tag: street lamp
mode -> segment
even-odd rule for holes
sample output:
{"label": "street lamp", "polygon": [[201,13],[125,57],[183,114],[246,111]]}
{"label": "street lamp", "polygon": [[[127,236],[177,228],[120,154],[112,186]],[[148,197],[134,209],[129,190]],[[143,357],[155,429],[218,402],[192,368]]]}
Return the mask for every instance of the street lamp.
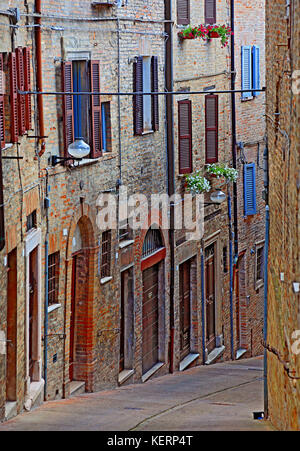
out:
{"label": "street lamp", "polygon": [[226,201],[227,197],[225,193],[219,190],[214,192],[210,195],[211,202],[206,202],[205,201],[204,206],[215,205],[220,205],[224,202]]}
{"label": "street lamp", "polygon": [[60,157],[55,155],[51,157],[51,162],[52,166],[55,166],[61,162],[72,160],[80,161],[85,158],[90,154],[90,146],[86,143],[82,137],[77,137],[74,142],[69,145],[68,150],[70,157]]}

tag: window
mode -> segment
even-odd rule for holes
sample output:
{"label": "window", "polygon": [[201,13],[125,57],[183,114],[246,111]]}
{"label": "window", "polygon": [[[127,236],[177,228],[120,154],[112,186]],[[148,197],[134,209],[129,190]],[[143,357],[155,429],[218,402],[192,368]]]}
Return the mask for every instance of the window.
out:
{"label": "window", "polygon": [[210,24],[214,25],[216,22],[216,0],[205,0],[205,24]]}
{"label": "window", "polygon": [[102,153],[111,152],[112,148],[111,131],[111,123],[110,106],[110,102],[104,102],[102,103],[101,104],[101,112],[102,118],[101,122],[102,138]]}
{"label": "window", "polygon": [[192,102],[189,100],[178,101],[178,115],[179,145],[179,170],[180,174],[191,173],[193,169],[192,154]]}
{"label": "window", "polygon": [[111,230],[107,230],[109,231],[105,231],[102,235],[102,248],[101,269],[101,277],[102,279],[108,277],[110,277],[111,273]]}
{"label": "window", "polygon": [[[81,95],[69,95],[63,96],[64,141],[65,156],[68,157],[68,147],[78,137],[82,137],[91,147],[90,158],[99,158],[102,154],[102,149],[101,108],[100,95],[87,96]],[[64,62],[62,67],[63,77],[63,92],[87,92],[100,93],[100,62],[93,60],[91,61],[84,60],[80,61],[72,61]]]}
{"label": "window", "polygon": [[256,202],[256,171],[255,164],[251,163],[244,166],[244,210],[245,216],[255,215],[257,213]]}
{"label": "window", "polygon": [[60,258],[60,254],[61,253],[57,252],[50,255],[49,254],[48,263],[48,302],[49,306],[56,304],[58,304],[59,286],[59,280]]}
{"label": "window", "polygon": [[263,285],[264,281],[264,242],[262,243],[258,243],[256,246],[256,259],[255,280],[255,288],[256,290],[260,288]]}
{"label": "window", "polygon": [[130,226],[129,221],[130,220],[126,219],[122,221],[121,220],[119,227],[119,241],[131,240],[132,238],[132,230]]}
{"label": "window", "polygon": [[[134,131],[135,135],[141,135],[147,132],[159,130],[159,104],[157,95],[153,94],[154,95],[135,95],[133,99],[134,123]],[[134,64],[134,92],[142,92],[146,93],[151,92],[158,92],[158,59],[156,56],[150,57],[144,57],[140,56]]]}
{"label": "window", "polygon": [[218,162],[218,109],[218,95],[206,95],[205,98],[205,113],[206,121],[205,119],[206,139],[206,164],[214,163]]}
{"label": "window", "polygon": [[225,275],[228,271],[228,251],[227,246],[224,246],[223,249],[223,271]]}
{"label": "window", "polygon": [[37,213],[35,209],[31,214],[27,216],[26,231],[28,232],[33,229],[37,227]]}
{"label": "window", "polygon": [[247,100],[259,95],[259,92],[253,91],[250,89],[260,89],[260,48],[257,46],[242,46],[242,65],[241,69],[242,75],[242,90],[250,90],[249,92],[242,92],[242,99]]}
{"label": "window", "polygon": [[190,21],[190,0],[177,0],[177,24],[182,25],[189,25]]}
{"label": "window", "polygon": [[160,230],[150,228],[147,233],[144,241],[142,253],[142,258],[146,258],[147,257],[164,247]]}

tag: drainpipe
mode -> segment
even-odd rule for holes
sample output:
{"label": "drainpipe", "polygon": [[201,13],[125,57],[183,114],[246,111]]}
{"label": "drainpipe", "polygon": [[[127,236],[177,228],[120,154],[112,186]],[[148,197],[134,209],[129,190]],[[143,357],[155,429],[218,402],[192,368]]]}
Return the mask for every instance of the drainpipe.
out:
{"label": "drainpipe", "polygon": [[[170,273],[170,354],[169,358],[170,362],[170,373],[173,373],[174,369],[174,336],[175,332],[174,313],[174,296],[175,274],[175,254],[174,217],[175,211],[174,198],[170,205],[170,226],[169,235],[170,257],[171,270]],[[173,95],[165,95],[166,107],[166,114],[167,156],[168,178],[168,193],[171,198],[175,194],[175,176],[174,153],[174,118]],[[165,0],[165,21],[165,32],[169,38],[166,39],[165,50],[165,58],[166,62],[165,71],[165,88],[167,92],[173,92],[173,46],[172,15],[172,0]]]}
{"label": "drainpipe", "polygon": [[48,195],[49,190],[48,183],[48,171],[46,167],[46,196],[44,202],[46,203],[44,204],[46,212],[46,228],[45,251],[45,293],[44,316],[44,400],[47,401],[47,384],[48,378],[47,380],[48,358],[48,312],[49,302],[48,279],[48,273],[49,251],[49,213],[50,201]]}
{"label": "drainpipe", "polygon": [[201,290],[202,306],[202,310],[201,314],[202,318],[202,347],[203,361],[203,365],[205,365],[206,359],[206,354],[205,349],[206,351],[205,332],[205,294],[204,285],[205,281],[204,280],[205,276],[204,259],[204,246],[202,241],[201,250]]}
{"label": "drainpipe", "polygon": [[4,203],[3,182],[2,161],[2,153],[0,150],[0,251],[4,250],[5,244],[5,224],[4,207]]}
{"label": "drainpipe", "polygon": [[[42,40],[41,21],[41,17],[36,17],[35,20],[36,27],[35,28],[36,54],[36,76],[37,92],[43,92],[42,73]],[[39,139],[41,147],[39,154],[40,158],[44,154],[46,146],[45,139],[44,115],[43,104],[43,95],[37,95],[38,118],[39,124]],[[35,0],[35,14],[41,14],[41,0]]]}
{"label": "drainpipe", "polygon": [[[235,59],[235,17],[234,0],[231,0],[231,28],[233,33],[231,36],[231,84],[232,120],[232,154],[233,166],[236,170],[237,166],[237,157],[236,148],[237,144],[236,127],[236,104],[235,83],[236,78]],[[238,184],[234,183],[233,188],[233,192],[234,226],[234,246],[235,256],[237,257],[239,252],[238,243],[238,202],[237,185]]]}
{"label": "drainpipe", "polygon": [[232,214],[231,199],[230,188],[228,184],[228,208],[229,230],[229,248],[230,270],[230,318],[231,340],[231,359],[234,360],[234,339],[233,316],[233,242],[232,219]]}
{"label": "drainpipe", "polygon": [[[270,210],[268,205],[266,205],[266,230],[265,241],[264,274],[264,343],[267,343],[268,323],[268,270],[269,248],[269,238],[270,216]],[[267,350],[268,349],[264,348],[264,418],[268,418],[268,390],[267,369]]]}

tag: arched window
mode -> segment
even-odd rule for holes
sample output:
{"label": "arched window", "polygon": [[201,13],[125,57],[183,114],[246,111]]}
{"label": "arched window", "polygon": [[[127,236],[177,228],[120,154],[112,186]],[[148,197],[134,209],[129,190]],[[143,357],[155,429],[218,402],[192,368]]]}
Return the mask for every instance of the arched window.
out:
{"label": "arched window", "polygon": [[142,258],[148,257],[149,256],[159,250],[163,248],[164,248],[164,246],[160,230],[154,229],[149,229],[145,238],[144,244],[143,247]]}

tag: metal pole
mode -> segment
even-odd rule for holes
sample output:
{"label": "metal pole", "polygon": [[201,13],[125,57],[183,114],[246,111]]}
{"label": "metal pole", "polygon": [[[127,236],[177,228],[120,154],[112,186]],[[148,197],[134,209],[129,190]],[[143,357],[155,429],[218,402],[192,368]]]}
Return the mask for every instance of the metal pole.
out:
{"label": "metal pole", "polygon": [[230,318],[231,340],[231,359],[234,360],[234,341],[233,318],[233,242],[232,221],[232,217],[231,198],[230,189],[228,184],[228,208],[229,230],[229,238],[230,272]]}
{"label": "metal pole", "polygon": [[205,342],[205,300],[204,279],[204,251],[203,246],[202,244],[201,251],[201,285],[202,305],[202,343],[203,361],[203,365],[205,365],[206,358],[206,354],[205,349],[206,349]]}
{"label": "metal pole", "polygon": [[[266,207],[266,231],[265,240],[264,273],[264,342],[267,343],[268,325],[268,270],[269,248],[269,237],[270,215],[270,209],[268,205]],[[264,415],[266,419],[268,416],[268,391],[267,368],[267,350],[268,349],[264,348]]]}

